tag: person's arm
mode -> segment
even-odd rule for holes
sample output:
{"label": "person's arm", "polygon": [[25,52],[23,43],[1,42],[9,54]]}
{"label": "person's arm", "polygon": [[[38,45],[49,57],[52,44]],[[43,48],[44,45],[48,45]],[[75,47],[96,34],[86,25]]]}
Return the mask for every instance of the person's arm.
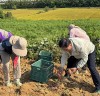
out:
{"label": "person's arm", "polygon": [[73,29],[69,31],[69,38],[71,38],[75,37],[75,33],[74,29]]}
{"label": "person's arm", "polygon": [[67,60],[69,57],[68,53],[64,51],[62,51],[61,64],[61,68],[64,68],[65,65]]}
{"label": "person's arm", "polygon": [[68,58],[68,56],[67,52],[63,51],[62,51],[61,64],[61,66],[57,74],[58,75],[58,79],[61,81],[63,70],[64,72],[64,67]]}
{"label": "person's arm", "polygon": [[76,68],[73,68],[71,71],[75,73],[78,69],[80,71],[83,66],[87,63],[88,58],[88,54],[83,52],[81,54],[82,59],[81,57],[81,59],[78,63]]}

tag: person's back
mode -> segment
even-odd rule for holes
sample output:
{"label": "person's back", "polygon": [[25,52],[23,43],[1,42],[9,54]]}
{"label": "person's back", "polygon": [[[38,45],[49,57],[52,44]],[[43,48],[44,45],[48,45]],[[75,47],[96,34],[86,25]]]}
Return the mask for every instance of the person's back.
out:
{"label": "person's back", "polygon": [[[80,27],[73,25],[75,24],[71,24],[68,26],[69,32],[69,38],[79,38],[84,39],[88,41],[90,41],[90,39],[86,32],[82,29]],[[87,65],[83,66],[83,68],[81,69],[85,70],[82,72],[86,71],[86,66]]]}
{"label": "person's back", "polygon": [[68,28],[69,30],[69,37],[71,38],[76,37],[77,38],[81,38],[87,40],[91,41],[90,40],[90,39],[86,32],[82,29],[79,27],[72,24],[70,24]]}
{"label": "person's back", "polygon": [[10,38],[12,35],[13,34],[2,29],[0,29],[0,42],[6,39],[6,38]]}
{"label": "person's back", "polygon": [[95,47],[95,45],[90,41],[85,40],[80,38],[69,38],[69,39],[72,43],[74,48],[76,48],[73,50],[77,50],[76,51],[75,55],[78,51],[79,52],[83,55],[83,53],[88,54],[92,53],[94,51]]}

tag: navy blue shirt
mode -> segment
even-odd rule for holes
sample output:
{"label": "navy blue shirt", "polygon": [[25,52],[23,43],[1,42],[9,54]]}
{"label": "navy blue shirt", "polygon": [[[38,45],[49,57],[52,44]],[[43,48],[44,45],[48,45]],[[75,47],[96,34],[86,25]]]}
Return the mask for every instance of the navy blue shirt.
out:
{"label": "navy blue shirt", "polygon": [[12,46],[9,41],[9,38],[6,39],[2,41],[2,47],[5,49],[3,50],[9,54],[12,54]]}

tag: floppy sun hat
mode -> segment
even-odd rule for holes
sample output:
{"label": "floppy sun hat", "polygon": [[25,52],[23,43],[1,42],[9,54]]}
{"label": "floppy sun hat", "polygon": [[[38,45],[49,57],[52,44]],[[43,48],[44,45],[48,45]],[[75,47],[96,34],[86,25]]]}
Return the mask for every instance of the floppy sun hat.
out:
{"label": "floppy sun hat", "polygon": [[25,38],[17,36],[11,36],[9,40],[10,44],[11,42],[12,47],[12,51],[18,56],[26,56],[27,54],[27,40]]}

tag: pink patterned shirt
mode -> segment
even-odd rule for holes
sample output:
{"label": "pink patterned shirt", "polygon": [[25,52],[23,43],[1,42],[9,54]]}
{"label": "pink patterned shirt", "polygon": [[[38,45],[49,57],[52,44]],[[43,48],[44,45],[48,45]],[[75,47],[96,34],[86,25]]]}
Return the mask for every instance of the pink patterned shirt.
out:
{"label": "pink patterned shirt", "polygon": [[90,39],[86,32],[82,29],[78,27],[73,27],[75,28],[71,28],[69,32],[69,37],[72,38],[76,37],[86,39],[84,40],[89,40],[90,42]]}

